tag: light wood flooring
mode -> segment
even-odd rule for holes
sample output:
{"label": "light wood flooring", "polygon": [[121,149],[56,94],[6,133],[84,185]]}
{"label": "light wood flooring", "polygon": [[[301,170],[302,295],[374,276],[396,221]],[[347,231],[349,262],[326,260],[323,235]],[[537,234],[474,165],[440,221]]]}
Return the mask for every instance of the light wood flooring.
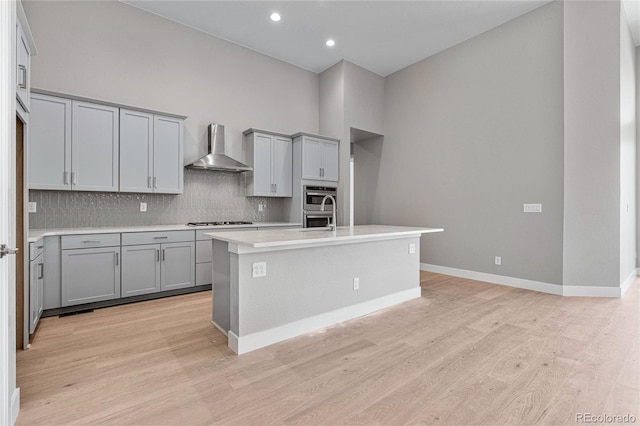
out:
{"label": "light wood flooring", "polygon": [[43,319],[30,351],[18,352],[18,381],[23,401],[17,425],[68,424],[161,425],[236,424],[438,424],[449,425],[494,424],[576,424],[576,413],[633,415],[640,424],[640,285],[637,281],[622,299],[561,297],[424,272],[421,276],[424,297],[238,357],[228,349],[226,339],[210,322],[211,292],[205,292],[98,310],[76,316]]}

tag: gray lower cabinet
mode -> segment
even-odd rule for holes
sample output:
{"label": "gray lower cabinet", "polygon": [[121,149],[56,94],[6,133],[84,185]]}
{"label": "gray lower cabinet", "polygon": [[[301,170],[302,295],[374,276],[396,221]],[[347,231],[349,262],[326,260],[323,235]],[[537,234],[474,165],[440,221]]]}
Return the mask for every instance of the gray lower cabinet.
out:
{"label": "gray lower cabinet", "polygon": [[122,270],[121,297],[126,297],[157,292],[161,290],[160,284],[161,268],[160,254],[161,248],[161,244],[155,244],[151,245],[122,246]]}
{"label": "gray lower cabinet", "polygon": [[118,298],[120,297],[120,247],[106,247],[74,249],[64,249],[64,236],[63,238],[62,263],[61,269],[62,275],[61,294],[63,307]]}
{"label": "gray lower cabinet", "polygon": [[161,244],[161,260],[160,287],[161,291],[177,289],[195,286],[195,242],[184,242]]}
{"label": "gray lower cabinet", "polygon": [[43,309],[44,293],[43,295],[44,271],[43,253],[42,252],[30,261],[29,304],[30,308],[29,319],[29,334],[33,334],[35,330],[42,313]]}
{"label": "gray lower cabinet", "polygon": [[122,233],[123,260],[122,283],[122,297],[190,287],[195,286],[195,232],[191,230],[187,231],[176,231],[144,232]]}

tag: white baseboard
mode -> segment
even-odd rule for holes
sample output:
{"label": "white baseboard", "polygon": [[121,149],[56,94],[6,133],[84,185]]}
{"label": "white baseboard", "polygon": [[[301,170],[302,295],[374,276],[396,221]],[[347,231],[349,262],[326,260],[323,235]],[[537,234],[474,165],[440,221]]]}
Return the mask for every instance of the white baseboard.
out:
{"label": "white baseboard", "polygon": [[633,271],[621,285],[620,288],[620,296],[623,296],[635,281],[640,274],[640,268],[638,268]]}
{"label": "white baseboard", "polygon": [[423,263],[421,263],[421,270],[453,276],[481,281],[518,288],[542,292],[557,295],[562,295],[562,286],[558,285],[535,281],[480,272],[442,266]]}
{"label": "white baseboard", "polygon": [[625,281],[620,287],[592,286],[565,286],[511,277],[473,271],[436,265],[421,263],[421,270],[491,283],[563,296],[594,297],[621,297],[635,280],[636,275],[640,273],[640,268],[635,270]]}
{"label": "white baseboard", "polygon": [[238,336],[229,330],[228,341],[228,346],[238,354],[242,354],[306,333],[320,329],[341,322],[359,317],[390,306],[421,297],[421,287],[416,287],[411,289],[381,297],[375,299],[303,319],[277,327],[243,336]]}
{"label": "white baseboard", "polygon": [[11,406],[10,408],[11,412],[11,425],[15,424],[19,413],[20,407],[20,388],[16,388],[13,393],[11,397]]}

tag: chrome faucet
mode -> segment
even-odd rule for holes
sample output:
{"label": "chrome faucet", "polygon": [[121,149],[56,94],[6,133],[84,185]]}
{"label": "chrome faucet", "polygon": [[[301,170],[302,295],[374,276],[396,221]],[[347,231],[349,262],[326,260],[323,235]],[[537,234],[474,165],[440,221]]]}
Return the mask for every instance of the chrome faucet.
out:
{"label": "chrome faucet", "polygon": [[332,220],[330,224],[329,223],[330,230],[335,231],[336,229],[336,202],[335,198],[331,195],[325,195],[321,203],[320,210],[324,212],[325,204],[326,201],[329,197],[332,201]]}

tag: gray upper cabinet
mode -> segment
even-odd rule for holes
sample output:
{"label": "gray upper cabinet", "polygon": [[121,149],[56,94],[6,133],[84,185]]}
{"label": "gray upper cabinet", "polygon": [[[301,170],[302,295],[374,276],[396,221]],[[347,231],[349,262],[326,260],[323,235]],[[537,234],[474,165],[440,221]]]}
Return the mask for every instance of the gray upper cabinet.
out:
{"label": "gray upper cabinet", "polygon": [[76,190],[89,191],[108,191],[117,192],[119,188],[118,184],[119,158],[119,109],[114,107],[72,100],[72,188]]}
{"label": "gray upper cabinet", "polygon": [[165,193],[183,193],[183,120],[169,117],[154,115],[154,192]]}
{"label": "gray upper cabinet", "polygon": [[29,128],[28,176],[30,189],[71,190],[71,100],[39,94],[31,94],[31,114]]}
{"label": "gray upper cabinet", "polygon": [[120,297],[120,246],[116,247],[105,247],[82,249],[74,249],[62,250],[62,306],[69,306],[118,298]]}
{"label": "gray upper cabinet", "polygon": [[29,152],[29,189],[36,189],[179,194],[183,192],[183,129],[184,117],[161,115],[114,106],[35,93],[31,95],[31,106]]}
{"label": "gray upper cabinet", "polygon": [[183,193],[183,120],[133,110],[120,109],[120,192],[167,193]]}
{"label": "gray upper cabinet", "polygon": [[30,111],[30,99],[29,95],[30,87],[30,55],[31,53],[29,44],[19,21],[18,20],[16,27],[16,99],[20,102],[26,111]]}
{"label": "gray upper cabinet", "polygon": [[79,190],[86,191],[117,191],[119,162],[118,108],[38,94],[32,94],[32,99],[30,123],[29,154],[29,189]]}
{"label": "gray upper cabinet", "polygon": [[302,143],[302,178],[305,179],[331,181],[338,181],[339,173],[339,145],[337,141],[303,135],[296,139],[296,143]]}
{"label": "gray upper cabinet", "polygon": [[153,114],[129,110],[120,109],[120,192],[127,192],[148,193],[153,192]]}
{"label": "gray upper cabinet", "polygon": [[245,136],[245,147],[246,161],[249,166],[253,167],[253,171],[245,173],[247,196],[292,197],[292,167],[293,155],[291,138],[280,135],[254,131],[250,129],[244,132]]}

